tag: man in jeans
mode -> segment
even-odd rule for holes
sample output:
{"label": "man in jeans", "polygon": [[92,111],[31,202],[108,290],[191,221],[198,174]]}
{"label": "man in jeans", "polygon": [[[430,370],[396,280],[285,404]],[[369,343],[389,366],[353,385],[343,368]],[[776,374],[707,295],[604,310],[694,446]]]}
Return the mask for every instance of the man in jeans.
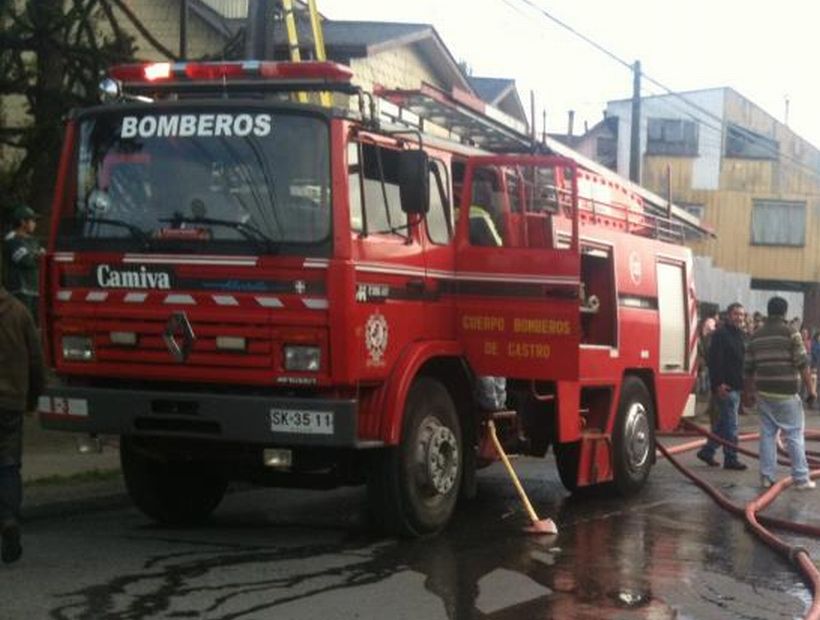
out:
{"label": "man in jeans", "polygon": [[[745,319],[745,311],[743,305],[736,302],[729,305],[725,324],[713,333],[708,353],[708,363],[711,386],[718,409],[718,416],[712,427],[712,432],[729,443],[736,445],[738,441],[738,412],[743,384],[743,377],[745,338],[743,330]],[[724,457],[723,468],[731,470],[746,470],[747,466],[738,460],[736,448],[724,444],[723,449]],[[697,454],[697,458],[711,466],[720,466],[714,455],[720,445],[711,438]]]}
{"label": "man in jeans", "polygon": [[748,396],[756,390],[757,406],[760,417],[760,464],[761,486],[768,488],[774,483],[776,467],[776,436],[779,429],[785,438],[791,461],[791,470],[795,488],[802,490],[814,489],[816,485],[810,478],[804,447],[804,410],[798,393],[801,377],[806,387],[809,403],[816,399],[816,388],[812,385],[807,355],[801,334],[788,324],[785,317],[788,309],[787,300],[774,296],[768,303],[768,316],[763,325],[751,338],[746,353],[744,371]]}
{"label": "man in jeans", "polygon": [[33,409],[37,397],[42,389],[44,378],[43,361],[38,338],[32,317],[23,304],[0,286],[0,557],[5,564],[18,560],[22,552],[20,537],[19,516],[22,498],[22,484],[20,472],[22,449],[22,422],[24,411]]}

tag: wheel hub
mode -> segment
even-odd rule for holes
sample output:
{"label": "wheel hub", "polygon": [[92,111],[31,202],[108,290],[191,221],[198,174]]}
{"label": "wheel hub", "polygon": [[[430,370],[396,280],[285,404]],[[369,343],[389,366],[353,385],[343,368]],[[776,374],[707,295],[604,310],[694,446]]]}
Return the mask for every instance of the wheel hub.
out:
{"label": "wheel hub", "polygon": [[632,403],[627,412],[625,428],[625,444],[629,468],[636,471],[645,465],[650,456],[650,432],[647,412],[642,403]]}
{"label": "wheel hub", "polygon": [[458,444],[455,436],[451,429],[443,425],[437,418],[430,416],[424,420],[419,434],[418,455],[424,485],[435,493],[443,495],[448,493],[455,484],[458,473],[459,461]]}

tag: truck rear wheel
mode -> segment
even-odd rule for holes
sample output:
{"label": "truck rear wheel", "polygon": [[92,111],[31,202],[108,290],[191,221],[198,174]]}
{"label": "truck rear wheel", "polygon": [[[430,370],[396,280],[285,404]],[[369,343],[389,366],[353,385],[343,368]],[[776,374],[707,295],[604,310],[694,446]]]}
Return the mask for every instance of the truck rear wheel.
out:
{"label": "truck rear wheel", "polygon": [[227,488],[227,479],[218,473],[213,466],[197,462],[161,461],[142,452],[132,438],[122,437],[120,449],[122,470],[129,495],[136,506],[145,514],[160,523],[172,525],[192,524],[202,521],[209,516],[221,501]]}
{"label": "truck rear wheel", "polygon": [[368,485],[369,498],[374,518],[383,529],[405,536],[422,536],[441,531],[454,512],[463,474],[463,441],[457,412],[449,393],[439,381],[425,376],[415,380],[409,392],[405,407],[400,445],[386,449],[380,454],[371,470]]}
{"label": "truck rear wheel", "polygon": [[649,393],[643,381],[636,377],[627,377],[623,382],[613,435],[614,485],[617,492],[625,496],[633,494],[640,490],[648,478],[653,462],[655,446],[654,431],[655,420],[653,404]]}
{"label": "truck rear wheel", "polygon": [[565,488],[571,493],[576,492],[578,488],[577,481],[580,458],[580,442],[562,443],[553,443],[553,449],[560,480]]}

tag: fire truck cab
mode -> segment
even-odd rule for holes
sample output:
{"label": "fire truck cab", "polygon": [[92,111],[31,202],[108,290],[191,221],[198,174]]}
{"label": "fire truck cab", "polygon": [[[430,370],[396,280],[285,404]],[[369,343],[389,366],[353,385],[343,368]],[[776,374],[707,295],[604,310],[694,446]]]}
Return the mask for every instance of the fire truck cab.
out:
{"label": "fire truck cab", "polygon": [[[535,155],[526,135],[484,114],[472,103],[426,86],[422,91],[381,91],[380,98],[451,128],[449,139],[380,120],[370,98],[351,85],[349,69],[332,63],[241,62],[132,65],[112,69],[108,103],[74,113],[67,125],[43,281],[42,309],[46,347],[59,380],[39,402],[44,427],[119,438],[125,483],[136,505],[156,521],[180,523],[203,519],[218,505],[231,479],[274,485],[330,486],[365,483],[378,526],[406,535],[426,535],[445,527],[460,496],[474,495],[476,470],[496,459],[487,439],[487,421],[495,420],[507,449],[543,457],[552,446],[562,483],[569,489],[606,484],[627,495],[641,488],[655,459],[654,432],[675,427],[688,401],[694,375],[695,309],[691,255],[674,237],[675,222],[653,212],[630,184],[555,153]],[[339,108],[298,101],[309,92],[334,91]],[[500,402],[490,410],[479,403],[488,384],[501,388]],[[517,148],[530,153],[492,154]]]}

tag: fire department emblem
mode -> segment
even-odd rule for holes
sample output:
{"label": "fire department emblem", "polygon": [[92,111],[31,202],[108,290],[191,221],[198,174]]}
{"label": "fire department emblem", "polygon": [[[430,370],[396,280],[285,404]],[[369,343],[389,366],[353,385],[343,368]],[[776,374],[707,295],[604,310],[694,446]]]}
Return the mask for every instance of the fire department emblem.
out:
{"label": "fire department emblem", "polygon": [[632,282],[637,285],[640,284],[642,277],[642,265],[640,255],[634,251],[630,253],[629,262],[629,271]]}
{"label": "fire department emblem", "polygon": [[365,326],[365,345],[367,349],[369,357],[367,364],[369,366],[380,366],[384,364],[384,356],[388,342],[388,338],[389,330],[386,318],[378,312],[371,315],[368,319]]}

